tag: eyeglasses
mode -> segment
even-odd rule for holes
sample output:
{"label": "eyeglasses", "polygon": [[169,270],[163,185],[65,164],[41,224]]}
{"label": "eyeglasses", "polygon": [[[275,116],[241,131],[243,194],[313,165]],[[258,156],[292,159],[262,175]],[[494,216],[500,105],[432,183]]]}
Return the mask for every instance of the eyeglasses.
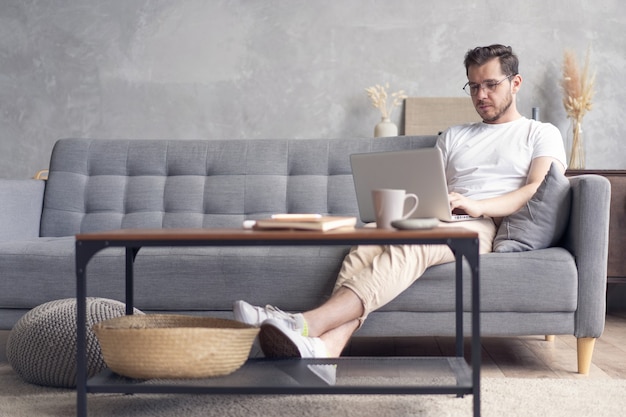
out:
{"label": "eyeglasses", "polygon": [[489,92],[494,92],[501,83],[517,74],[512,74],[497,82],[493,81],[487,81],[479,84],[475,83],[468,82],[464,85],[463,89],[468,95],[472,96],[476,96],[480,90],[485,89]]}

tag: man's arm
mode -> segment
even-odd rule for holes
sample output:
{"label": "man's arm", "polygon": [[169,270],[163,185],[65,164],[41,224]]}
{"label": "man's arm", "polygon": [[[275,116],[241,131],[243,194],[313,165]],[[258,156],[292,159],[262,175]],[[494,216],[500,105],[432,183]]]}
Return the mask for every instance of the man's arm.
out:
{"label": "man's arm", "polygon": [[456,193],[450,193],[450,203],[452,210],[459,209],[474,217],[487,216],[487,217],[498,218],[512,214],[521,208],[535,193],[538,188],[541,184],[554,161],[563,173],[565,169],[557,159],[550,157],[539,157],[532,160],[526,184],[520,188],[504,195],[492,198],[481,200],[473,200]]}

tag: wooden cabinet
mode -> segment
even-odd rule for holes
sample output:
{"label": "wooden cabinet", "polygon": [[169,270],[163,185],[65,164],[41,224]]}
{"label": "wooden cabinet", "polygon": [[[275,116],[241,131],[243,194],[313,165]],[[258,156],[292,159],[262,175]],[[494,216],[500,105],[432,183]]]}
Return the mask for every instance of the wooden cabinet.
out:
{"label": "wooden cabinet", "polygon": [[607,278],[609,283],[615,283],[626,284],[626,180],[626,170],[568,170],[565,175],[572,176],[586,174],[597,174],[605,177],[611,182],[611,195],[610,216],[608,265]]}

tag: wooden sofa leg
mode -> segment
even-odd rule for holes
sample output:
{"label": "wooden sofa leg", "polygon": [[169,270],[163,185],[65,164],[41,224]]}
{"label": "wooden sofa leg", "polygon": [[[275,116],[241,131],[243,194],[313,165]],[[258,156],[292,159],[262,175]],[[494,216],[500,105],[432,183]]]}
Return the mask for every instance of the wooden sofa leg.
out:
{"label": "wooden sofa leg", "polygon": [[578,373],[586,375],[588,374],[590,369],[596,338],[577,338]]}
{"label": "wooden sofa leg", "polygon": [[545,341],[548,342],[554,342],[555,340],[555,335],[545,335]]}

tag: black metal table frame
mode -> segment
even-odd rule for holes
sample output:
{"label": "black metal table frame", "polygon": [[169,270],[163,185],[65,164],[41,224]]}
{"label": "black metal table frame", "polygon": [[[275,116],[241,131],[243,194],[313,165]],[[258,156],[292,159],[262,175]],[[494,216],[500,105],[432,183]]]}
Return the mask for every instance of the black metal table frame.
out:
{"label": "black metal table frame", "polygon": [[[392,237],[375,237],[364,239],[345,238],[329,240],[294,240],[287,237],[269,241],[263,238],[225,241],[218,238],[194,239],[148,239],[80,240],[78,236],[76,242],[77,306],[77,417],[87,417],[87,393],[140,393],[196,393],[269,394],[454,394],[461,396],[468,394],[473,395],[473,416],[480,417],[480,372],[481,360],[480,329],[479,264],[478,238],[417,238],[410,233],[399,232]],[[182,247],[207,246],[262,246],[353,245],[357,243],[361,245],[402,244],[438,244],[447,245],[455,253],[456,329],[455,358],[465,362],[463,350],[463,258],[467,260],[471,273],[471,384],[467,386],[460,385],[454,386],[339,386],[313,387],[259,387],[252,386],[230,390],[226,392],[218,387],[185,386],[180,384],[160,386],[156,384],[144,385],[121,384],[115,387],[97,382],[97,376],[92,379],[95,383],[89,384],[87,372],[87,331],[86,327],[87,271],[87,264],[97,252],[110,247],[124,247],[126,251],[126,314],[133,314],[134,303],[133,272],[134,259],[141,247],[156,246]]]}

